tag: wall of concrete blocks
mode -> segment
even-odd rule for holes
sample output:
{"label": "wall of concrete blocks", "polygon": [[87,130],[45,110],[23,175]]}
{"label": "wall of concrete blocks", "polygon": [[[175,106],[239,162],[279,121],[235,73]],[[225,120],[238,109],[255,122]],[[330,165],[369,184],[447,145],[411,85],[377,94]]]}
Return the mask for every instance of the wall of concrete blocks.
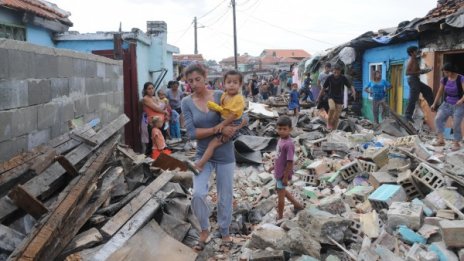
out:
{"label": "wall of concrete blocks", "polygon": [[60,49],[43,47],[23,42],[4,39],[0,39],[0,163],[21,151],[26,151],[68,131],[72,119],[82,119],[85,123],[98,117],[102,124],[106,124],[123,113],[123,79],[122,62],[90,54],[81,53]]}

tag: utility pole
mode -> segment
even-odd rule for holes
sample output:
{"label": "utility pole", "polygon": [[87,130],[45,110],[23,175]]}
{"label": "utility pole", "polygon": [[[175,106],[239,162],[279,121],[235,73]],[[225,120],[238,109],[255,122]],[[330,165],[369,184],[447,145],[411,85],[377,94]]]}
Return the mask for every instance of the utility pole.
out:
{"label": "utility pole", "polygon": [[198,54],[198,50],[197,37],[197,17],[194,17],[194,54]]}
{"label": "utility pole", "polygon": [[233,22],[234,40],[234,59],[235,67],[236,71],[238,69],[237,56],[237,40],[236,23],[236,11],[235,7],[236,5],[235,0],[231,0],[232,7],[233,11]]}

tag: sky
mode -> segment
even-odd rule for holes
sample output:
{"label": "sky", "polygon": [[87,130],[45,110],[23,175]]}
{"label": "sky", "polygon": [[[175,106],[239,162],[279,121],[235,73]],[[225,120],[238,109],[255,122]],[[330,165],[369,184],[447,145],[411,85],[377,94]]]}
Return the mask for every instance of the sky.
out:
{"label": "sky", "polygon": [[[236,0],[236,9],[238,54],[246,53],[257,56],[265,49],[303,49],[312,54],[344,43],[368,31],[377,31],[383,28],[396,27],[400,22],[427,15],[428,11],[436,6],[437,0],[279,0]],[[133,27],[146,31],[146,21],[166,21],[168,30],[168,43],[178,47],[181,54],[192,54],[194,50],[194,37],[193,20],[196,15],[198,22],[198,49],[205,59],[213,59],[219,61],[234,54],[233,33],[233,24],[231,0],[65,0],[48,0],[55,3],[61,8],[71,13],[70,20],[75,24],[69,30],[90,33],[100,31],[117,31],[121,22],[123,31],[130,31]]]}

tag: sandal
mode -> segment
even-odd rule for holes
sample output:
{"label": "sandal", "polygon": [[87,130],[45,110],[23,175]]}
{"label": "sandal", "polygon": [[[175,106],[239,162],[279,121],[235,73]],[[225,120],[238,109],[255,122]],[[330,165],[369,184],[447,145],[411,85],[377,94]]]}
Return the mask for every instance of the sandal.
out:
{"label": "sandal", "polygon": [[461,149],[461,147],[459,143],[454,143],[452,147],[451,146],[451,151],[457,151]]}
{"label": "sandal", "polygon": [[183,161],[183,162],[189,170],[193,172],[194,174],[194,175],[198,176],[200,173],[199,171],[191,162],[187,161]]}
{"label": "sandal", "polygon": [[193,246],[193,250],[200,252],[204,250],[206,243],[207,242],[202,241],[198,241],[194,247]]}
{"label": "sandal", "polygon": [[220,246],[221,251],[224,252],[230,252],[235,246],[235,242],[234,244],[233,240],[228,240],[226,241],[222,241],[221,245]]}

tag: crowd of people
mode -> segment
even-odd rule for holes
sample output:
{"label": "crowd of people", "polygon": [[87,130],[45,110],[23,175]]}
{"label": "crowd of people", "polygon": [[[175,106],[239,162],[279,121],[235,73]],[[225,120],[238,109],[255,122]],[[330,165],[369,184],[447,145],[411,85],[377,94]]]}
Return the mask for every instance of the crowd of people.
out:
{"label": "crowd of people", "polygon": [[[155,93],[154,85],[150,82],[145,83],[143,90],[142,142],[146,145],[145,153],[155,159],[161,154],[171,154],[165,139],[177,141],[181,140],[181,126],[185,129],[188,140],[197,140],[196,158],[194,162],[185,162],[186,166],[194,173],[193,186],[192,209],[202,229],[195,250],[202,251],[209,238],[209,222],[210,210],[206,200],[208,192],[210,176],[215,170],[218,196],[218,225],[224,247],[231,247],[234,241],[230,238],[229,230],[232,214],[233,186],[233,175],[235,167],[235,160],[233,142],[239,130],[249,122],[245,113],[246,99],[254,101],[266,101],[269,97],[288,93],[288,113],[298,116],[301,101],[313,102],[321,112],[327,112],[327,127],[329,131],[337,129],[340,115],[348,92],[356,98],[356,92],[351,82],[343,73],[340,65],[327,63],[319,74],[315,85],[311,85],[312,79],[308,73],[301,86],[290,81],[288,72],[281,71],[267,79],[259,79],[255,74],[245,84],[243,74],[234,70],[225,72],[220,90],[216,89],[212,83],[207,81],[207,71],[202,65],[192,64],[185,69],[183,76],[176,81],[170,81],[166,92],[160,90]],[[417,47],[410,47],[407,51],[410,57],[406,70],[407,80],[410,86],[410,97],[405,115],[406,119],[411,120],[420,92],[433,111],[438,111],[435,118],[437,138],[433,145],[440,146],[445,145],[444,134],[446,121],[452,116],[453,122],[453,151],[459,150],[462,138],[461,123],[464,117],[464,79],[452,64],[445,64],[442,69],[444,75],[435,98],[430,87],[420,81],[419,74],[430,72],[432,68],[420,69],[417,56],[420,52]],[[290,134],[293,126],[290,116],[281,116],[276,122],[276,131],[279,137],[274,167],[268,171],[274,171],[278,196],[277,219],[281,218],[286,197],[294,206],[294,210],[298,211],[304,207],[285,190],[293,173],[294,146]],[[372,97],[372,108],[375,125],[387,116],[389,109],[386,99],[388,90],[394,87],[386,80],[382,78],[382,71],[374,71],[372,79],[363,90]]]}

